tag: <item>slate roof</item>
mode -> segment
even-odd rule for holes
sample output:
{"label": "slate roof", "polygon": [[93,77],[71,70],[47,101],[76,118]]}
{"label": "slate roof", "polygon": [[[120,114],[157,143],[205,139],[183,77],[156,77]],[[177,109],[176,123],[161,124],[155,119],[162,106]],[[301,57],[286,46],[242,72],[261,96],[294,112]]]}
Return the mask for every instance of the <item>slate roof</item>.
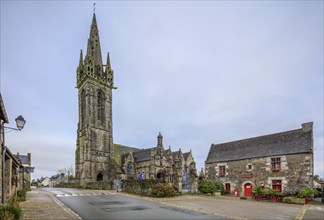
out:
{"label": "slate roof", "polygon": [[0,119],[6,123],[9,123],[8,117],[6,111],[3,100],[0,92]]}
{"label": "slate roof", "polygon": [[30,158],[26,155],[19,155],[19,159],[20,159],[22,164],[25,165],[31,165],[31,163]]}
{"label": "slate roof", "polygon": [[188,157],[190,153],[191,152],[186,152],[188,153],[183,153],[183,156],[185,160],[186,162]]}
{"label": "slate roof", "polygon": [[141,162],[151,160],[151,150],[155,149],[156,147],[154,148],[149,148],[137,151],[133,153],[134,158],[136,162]]}
{"label": "slate roof", "polygon": [[[299,129],[283,132],[267,135],[246,139],[226,143],[218,144],[212,144],[209,153],[207,157],[206,163],[212,163],[246,159],[251,158],[265,157],[270,156],[283,155],[303,153],[311,153],[312,151],[313,139],[312,128],[305,131],[303,129]],[[308,125],[312,126],[312,123],[302,124],[304,125]]]}

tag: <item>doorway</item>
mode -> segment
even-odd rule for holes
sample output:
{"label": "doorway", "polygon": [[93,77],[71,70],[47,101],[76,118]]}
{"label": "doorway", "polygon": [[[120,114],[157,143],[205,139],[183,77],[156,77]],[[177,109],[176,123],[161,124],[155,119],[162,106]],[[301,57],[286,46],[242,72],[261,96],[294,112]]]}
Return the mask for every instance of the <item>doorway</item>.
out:
{"label": "doorway", "polygon": [[244,196],[252,196],[252,184],[250,183],[246,183],[244,186]]}
{"label": "doorway", "polygon": [[103,174],[101,173],[100,172],[97,176],[97,181],[102,181],[103,179]]}

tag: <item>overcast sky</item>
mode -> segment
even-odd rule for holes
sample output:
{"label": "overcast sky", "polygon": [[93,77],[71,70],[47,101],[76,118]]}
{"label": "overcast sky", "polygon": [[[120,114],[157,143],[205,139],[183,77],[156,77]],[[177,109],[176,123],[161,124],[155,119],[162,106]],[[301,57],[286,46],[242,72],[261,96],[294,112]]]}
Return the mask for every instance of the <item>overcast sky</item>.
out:
{"label": "overcast sky", "polygon": [[[96,12],[104,63],[109,51],[117,89],[113,91],[113,121],[114,143],[143,148],[156,146],[158,132],[162,131],[165,148],[171,145],[173,150],[192,151],[199,170],[203,167],[211,144],[220,143],[301,128],[301,123],[314,121],[315,173],[324,177],[323,146],[323,1],[176,1],[97,1]],[[93,11],[93,1],[1,1],[1,92],[10,122],[9,126],[15,127],[15,118],[22,114],[27,122],[22,132],[6,132],[6,144],[13,153],[32,154],[32,165],[36,167],[32,178],[54,175],[60,169],[75,164],[76,133],[78,117],[76,79],[76,69],[79,62],[80,49],[86,51]]]}

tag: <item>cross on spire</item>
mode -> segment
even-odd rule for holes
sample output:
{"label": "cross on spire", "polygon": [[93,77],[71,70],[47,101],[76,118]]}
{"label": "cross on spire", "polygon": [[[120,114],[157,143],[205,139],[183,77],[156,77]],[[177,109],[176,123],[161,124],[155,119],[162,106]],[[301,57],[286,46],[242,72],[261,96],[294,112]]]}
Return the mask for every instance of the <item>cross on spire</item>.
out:
{"label": "cross on spire", "polygon": [[95,7],[96,3],[94,3],[93,6],[93,13],[95,13]]}

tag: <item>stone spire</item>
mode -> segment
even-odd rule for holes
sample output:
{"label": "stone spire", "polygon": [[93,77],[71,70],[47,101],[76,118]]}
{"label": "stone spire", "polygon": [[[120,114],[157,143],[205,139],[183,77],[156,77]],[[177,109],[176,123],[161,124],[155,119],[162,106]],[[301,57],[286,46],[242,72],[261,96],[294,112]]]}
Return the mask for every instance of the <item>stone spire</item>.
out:
{"label": "stone spire", "polygon": [[162,147],[163,145],[163,137],[160,131],[157,137],[158,141],[158,147]]}
{"label": "stone spire", "polygon": [[107,60],[106,65],[105,74],[107,78],[108,82],[111,87],[114,87],[114,77],[113,70],[111,68],[110,60],[109,51],[107,54]]}
{"label": "stone spire", "polygon": [[83,54],[82,50],[80,50],[80,54],[79,67],[82,68],[83,66]]}
{"label": "stone spire", "polygon": [[98,66],[102,67],[102,59],[100,43],[99,36],[99,32],[97,24],[96,17],[95,13],[94,12],[93,17],[90,31],[90,35],[88,41],[88,45],[87,52],[86,56],[92,61],[94,66],[100,65]]}

